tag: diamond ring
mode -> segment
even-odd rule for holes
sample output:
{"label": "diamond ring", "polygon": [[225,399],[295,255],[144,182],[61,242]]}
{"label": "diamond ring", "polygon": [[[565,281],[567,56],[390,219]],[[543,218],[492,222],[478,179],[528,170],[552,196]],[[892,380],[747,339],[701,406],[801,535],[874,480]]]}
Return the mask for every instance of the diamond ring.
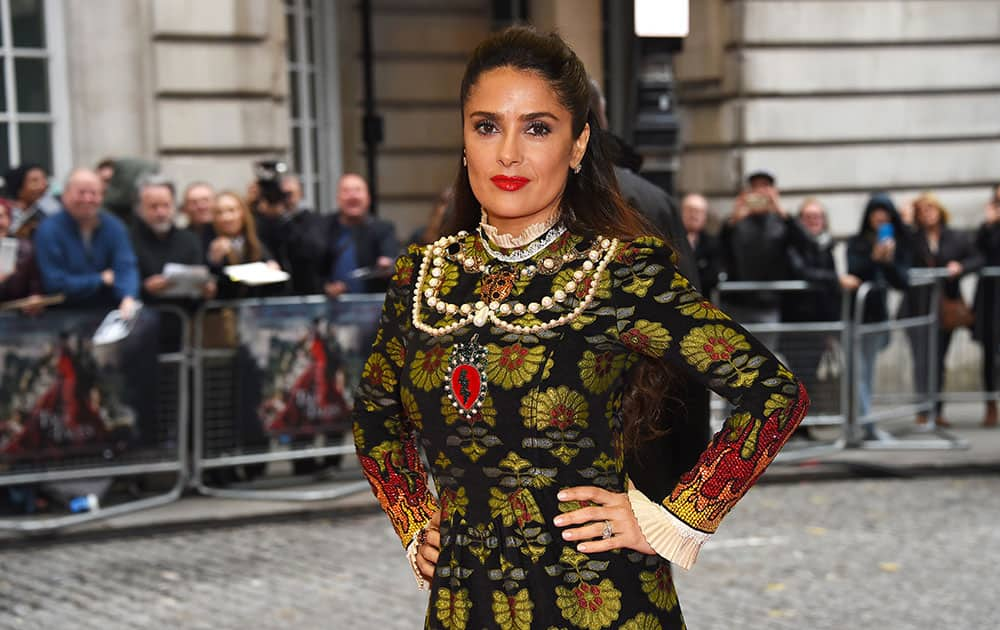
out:
{"label": "diamond ring", "polygon": [[608,520],[604,520],[604,526],[602,534],[602,539],[608,539],[612,537],[614,533],[611,522]]}

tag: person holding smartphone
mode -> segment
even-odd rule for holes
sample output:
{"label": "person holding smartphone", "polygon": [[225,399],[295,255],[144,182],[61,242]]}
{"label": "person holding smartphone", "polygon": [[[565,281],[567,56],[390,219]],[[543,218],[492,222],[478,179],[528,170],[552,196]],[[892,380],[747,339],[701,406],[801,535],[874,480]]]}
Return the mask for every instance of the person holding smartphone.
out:
{"label": "person holding smartphone", "polygon": [[[879,322],[888,320],[887,285],[904,291],[909,285],[908,274],[911,263],[910,243],[901,218],[889,196],[883,193],[874,193],[867,203],[859,231],[847,241],[848,275],[857,279],[857,285],[866,282],[874,283],[877,287],[868,295],[863,315],[863,323]],[[858,381],[859,416],[861,420],[862,438],[869,440],[890,440],[891,436],[876,427],[873,421],[865,421],[870,411],[875,365],[878,353],[889,344],[889,333],[864,335],[858,350],[861,354],[861,371]]]}

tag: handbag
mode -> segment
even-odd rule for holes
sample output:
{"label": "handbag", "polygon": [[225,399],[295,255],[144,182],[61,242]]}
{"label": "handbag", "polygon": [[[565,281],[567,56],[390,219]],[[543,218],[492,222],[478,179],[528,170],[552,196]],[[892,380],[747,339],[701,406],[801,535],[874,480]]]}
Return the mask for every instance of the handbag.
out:
{"label": "handbag", "polygon": [[971,328],[975,322],[975,317],[973,311],[964,301],[961,297],[953,298],[942,295],[940,302],[939,317],[941,328],[946,331],[952,331],[962,327],[967,327]]}
{"label": "handbag", "polygon": [[816,372],[816,379],[821,382],[831,381],[839,378],[844,360],[841,344],[835,340],[829,340],[826,348],[819,359]]}

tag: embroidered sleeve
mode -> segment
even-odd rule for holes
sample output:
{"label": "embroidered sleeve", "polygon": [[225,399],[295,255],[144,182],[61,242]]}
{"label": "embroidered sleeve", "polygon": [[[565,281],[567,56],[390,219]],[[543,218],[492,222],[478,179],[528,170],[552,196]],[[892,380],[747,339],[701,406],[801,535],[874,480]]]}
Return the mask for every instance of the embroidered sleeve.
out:
{"label": "embroidered sleeve", "polygon": [[681,476],[679,483],[666,497],[655,497],[656,502],[629,495],[644,534],[656,552],[686,568],[692,565],[702,544],[716,531],[722,519],[757,480],[804,417],[810,401],[801,382],[754,337],[695,290],[687,279],[677,272],[669,249],[659,240],[649,238],[622,245],[610,271],[618,325],[610,332],[634,354],[665,360],[669,369],[684,371],[733,404],[734,410],[700,457],[695,467]]}
{"label": "embroidered sleeve", "polygon": [[388,516],[405,549],[409,547],[416,533],[423,528],[437,509],[437,502],[427,487],[427,476],[420,460],[416,433],[418,428],[410,421],[399,391],[399,377],[406,358],[406,336],[409,330],[409,308],[413,288],[414,260],[413,255],[404,255],[397,260],[395,272],[386,295],[378,330],[371,354],[364,367],[355,402],[353,429],[356,448],[363,472],[381,506]]}

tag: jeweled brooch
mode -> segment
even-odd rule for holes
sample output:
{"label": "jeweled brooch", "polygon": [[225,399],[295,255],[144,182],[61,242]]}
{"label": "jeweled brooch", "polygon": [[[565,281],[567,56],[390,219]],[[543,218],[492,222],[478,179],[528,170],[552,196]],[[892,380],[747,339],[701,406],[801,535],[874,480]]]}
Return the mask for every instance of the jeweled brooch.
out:
{"label": "jeweled brooch", "polygon": [[449,378],[444,387],[450,401],[462,417],[468,419],[479,413],[487,391],[486,364],[487,350],[479,344],[477,333],[469,342],[456,344],[453,349],[449,363]]}

